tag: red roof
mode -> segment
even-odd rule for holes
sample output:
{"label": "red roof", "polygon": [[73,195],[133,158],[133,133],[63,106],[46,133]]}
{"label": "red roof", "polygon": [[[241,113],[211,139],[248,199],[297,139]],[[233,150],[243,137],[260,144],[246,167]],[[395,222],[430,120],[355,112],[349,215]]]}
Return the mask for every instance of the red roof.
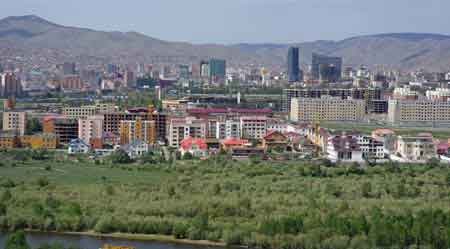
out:
{"label": "red roof", "polygon": [[55,119],[61,118],[65,118],[65,116],[64,115],[56,114],[50,114],[52,115],[48,115],[43,118],[43,122],[47,122]]}
{"label": "red roof", "polygon": [[248,140],[244,140],[236,138],[228,138],[222,141],[223,146],[224,145],[229,146],[239,146],[244,145],[250,142]]}
{"label": "red roof", "polygon": [[200,149],[207,149],[207,147],[206,140],[202,138],[196,138],[188,137],[184,139],[183,139],[180,144],[181,145],[179,146],[185,150],[191,149],[192,145],[196,144]]}
{"label": "red roof", "polygon": [[222,113],[245,113],[264,114],[270,114],[273,112],[272,109],[268,108],[257,109],[239,108],[192,108],[187,110],[188,113],[193,114],[201,114]]}

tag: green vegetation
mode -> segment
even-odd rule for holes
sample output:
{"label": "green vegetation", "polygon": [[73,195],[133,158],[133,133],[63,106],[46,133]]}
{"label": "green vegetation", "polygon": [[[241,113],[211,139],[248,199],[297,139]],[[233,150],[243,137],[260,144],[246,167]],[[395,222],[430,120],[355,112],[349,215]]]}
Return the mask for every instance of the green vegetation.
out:
{"label": "green vegetation", "polygon": [[125,165],[112,163],[108,160],[97,162],[81,158],[70,160],[58,155],[48,154],[49,160],[35,160],[30,156],[16,160],[15,152],[0,152],[1,162],[0,173],[0,230],[34,229],[43,231],[117,233],[135,235],[164,235],[179,239],[219,241],[231,245],[246,245],[257,248],[448,248],[450,244],[450,168],[434,163],[423,165],[402,165],[390,163],[373,167],[360,168],[357,164],[336,165],[322,161],[269,162],[261,161],[234,161],[222,155],[203,161],[193,160],[164,163],[150,155],[147,162],[138,162]]}
{"label": "green vegetation", "polygon": [[7,238],[5,244],[5,249],[28,249],[30,248],[26,240],[25,233],[22,231],[17,231],[17,232],[10,234]]}

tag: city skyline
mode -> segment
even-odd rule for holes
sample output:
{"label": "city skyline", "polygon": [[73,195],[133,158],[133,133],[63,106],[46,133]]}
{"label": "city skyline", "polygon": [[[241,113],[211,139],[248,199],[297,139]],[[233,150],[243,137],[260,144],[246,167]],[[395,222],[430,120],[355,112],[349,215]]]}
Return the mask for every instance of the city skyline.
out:
{"label": "city skyline", "polygon": [[[61,3],[49,0],[20,0],[4,4],[2,18],[13,15],[17,16],[31,14],[37,15],[56,23],[70,26],[91,28],[97,30],[134,31],[165,40],[199,43],[292,43],[319,40],[339,40],[355,36],[372,34],[406,32],[450,34],[449,30],[442,23],[450,22],[450,17],[445,14],[444,9],[450,7],[450,3],[441,0],[423,1],[410,1],[402,0],[389,3],[385,0],[376,2],[345,0],[338,3],[329,0],[319,3],[304,0],[262,1],[249,0],[245,1],[218,1],[212,6],[205,0],[198,0],[186,2],[170,1],[153,1],[149,3],[137,0],[130,4],[118,4],[114,5],[102,0],[88,3],[83,0],[72,3]],[[302,24],[310,23],[315,18],[314,26]],[[71,13],[83,13],[82,18]],[[108,12],[98,12],[106,7]],[[408,5],[408,12],[401,11]],[[291,24],[287,32],[286,23]]]}

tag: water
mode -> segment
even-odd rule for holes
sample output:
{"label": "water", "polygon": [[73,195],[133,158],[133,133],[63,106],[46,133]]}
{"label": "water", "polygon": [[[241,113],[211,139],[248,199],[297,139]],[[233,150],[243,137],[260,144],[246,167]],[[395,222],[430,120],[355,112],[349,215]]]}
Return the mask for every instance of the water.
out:
{"label": "water", "polygon": [[[141,241],[121,239],[111,238],[100,238],[82,235],[66,235],[42,233],[36,233],[27,233],[27,240],[30,247],[34,249],[45,243],[52,243],[59,242],[66,248],[70,246],[81,249],[99,249],[104,244],[133,246],[137,249],[217,249],[221,247],[217,247],[198,245],[191,245],[150,241]],[[6,235],[0,233],[0,249],[4,249]]]}

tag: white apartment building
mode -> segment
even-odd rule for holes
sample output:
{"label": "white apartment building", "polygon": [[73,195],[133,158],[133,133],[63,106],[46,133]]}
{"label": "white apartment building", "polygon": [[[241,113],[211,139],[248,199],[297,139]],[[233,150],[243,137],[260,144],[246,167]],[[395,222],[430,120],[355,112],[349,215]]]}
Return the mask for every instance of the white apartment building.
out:
{"label": "white apartment building", "polygon": [[267,117],[261,116],[250,116],[246,117],[241,117],[240,119],[241,135],[243,138],[250,139],[262,139],[267,133]]}
{"label": "white apartment building", "polygon": [[398,87],[394,89],[393,94],[393,98],[396,99],[417,99],[419,95],[420,94],[416,91],[410,90],[412,89],[408,86],[403,86],[405,87]]}
{"label": "white apartment building", "polygon": [[322,98],[293,98],[291,101],[291,108],[290,119],[295,122],[328,121],[364,121],[366,105],[364,100],[348,99],[344,99],[326,96]]}
{"label": "white apartment building", "polygon": [[216,139],[237,138],[241,138],[241,124],[239,120],[227,120],[225,121],[216,123],[217,126],[216,131]]}
{"label": "white apartment building", "polygon": [[200,138],[206,138],[207,126],[207,122],[202,119],[197,119],[193,117],[185,117],[183,118],[174,118],[170,120],[169,131],[169,136],[168,138],[170,146],[178,148],[182,140],[187,137]]}
{"label": "white apartment building", "polygon": [[335,162],[363,162],[364,160],[362,152],[357,140],[354,136],[342,134],[343,135],[335,135],[328,138],[327,153],[327,157],[330,161]]}
{"label": "white apartment building", "polygon": [[78,125],[79,129],[79,133],[78,137],[84,142],[89,145],[93,139],[102,139],[103,137],[104,117],[102,116],[91,116],[86,118],[82,118],[78,120],[79,126]]}
{"label": "white apartment building", "polygon": [[444,101],[448,101],[450,98],[450,89],[446,88],[437,88],[434,90],[430,90],[426,92],[426,96],[429,100]]}
{"label": "white apartment building", "polygon": [[424,126],[437,126],[450,127],[450,102],[443,101],[423,100],[389,100],[388,117],[388,121],[393,124],[398,125],[406,125],[415,126],[419,125]]}

